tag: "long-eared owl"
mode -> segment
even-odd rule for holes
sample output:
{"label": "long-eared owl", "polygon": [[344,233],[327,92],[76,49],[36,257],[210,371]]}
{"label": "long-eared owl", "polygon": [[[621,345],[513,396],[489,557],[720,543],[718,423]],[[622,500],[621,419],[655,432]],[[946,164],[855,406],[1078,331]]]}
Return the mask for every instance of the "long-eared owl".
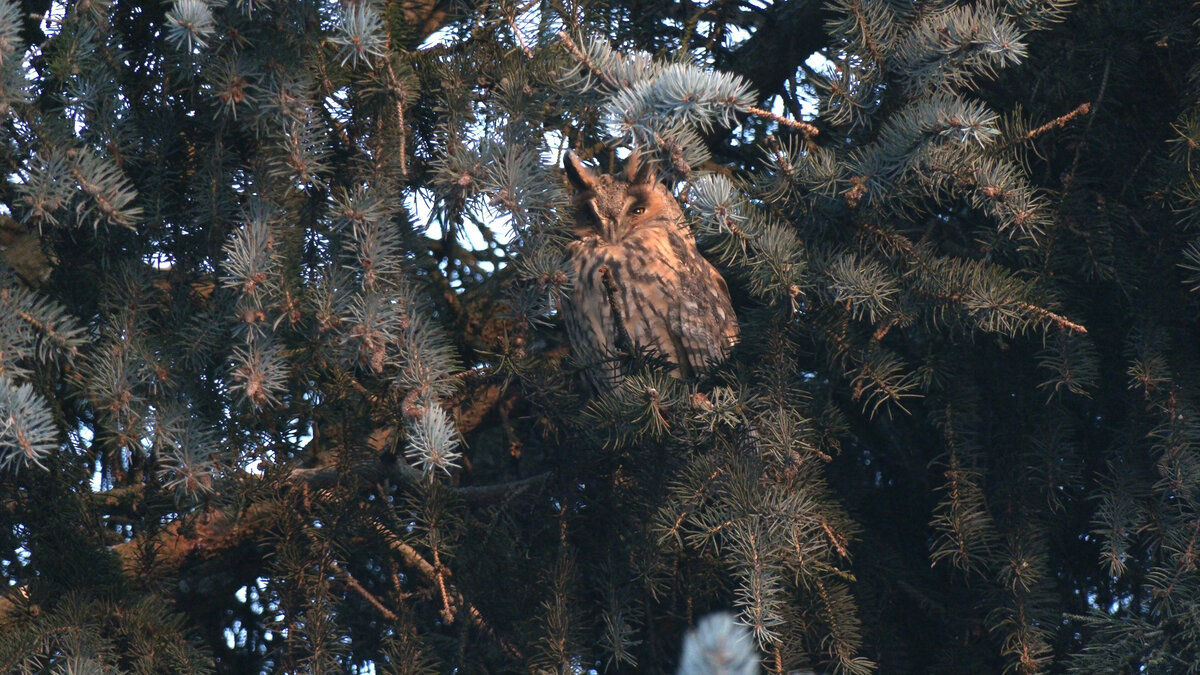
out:
{"label": "long-eared owl", "polygon": [[[628,159],[623,173],[596,175],[569,151],[563,163],[573,190],[576,240],[568,245],[574,284],[564,311],[569,340],[582,361],[590,365],[586,375],[601,392],[615,386],[621,376],[617,356],[622,348],[655,352],[676,366],[675,376],[689,379],[711,362],[723,360],[740,333],[725,280],[713,266],[701,256],[673,195],[657,180],[652,164],[641,161],[637,152]],[[620,345],[625,338],[633,344]]]}

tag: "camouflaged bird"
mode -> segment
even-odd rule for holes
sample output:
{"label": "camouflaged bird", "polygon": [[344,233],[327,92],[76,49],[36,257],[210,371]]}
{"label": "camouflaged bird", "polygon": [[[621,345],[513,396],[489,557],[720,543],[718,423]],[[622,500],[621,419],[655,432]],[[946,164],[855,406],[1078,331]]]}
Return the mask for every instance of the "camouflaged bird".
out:
{"label": "camouflaged bird", "polygon": [[723,360],[740,332],[725,280],[713,266],[701,256],[673,195],[657,179],[652,165],[633,154],[620,174],[595,175],[570,151],[563,161],[573,192],[576,239],[568,247],[574,284],[564,311],[571,347],[587,367],[586,376],[599,392],[608,390],[621,381],[620,354],[643,350],[658,354],[676,366],[674,375],[688,380],[714,362]]}

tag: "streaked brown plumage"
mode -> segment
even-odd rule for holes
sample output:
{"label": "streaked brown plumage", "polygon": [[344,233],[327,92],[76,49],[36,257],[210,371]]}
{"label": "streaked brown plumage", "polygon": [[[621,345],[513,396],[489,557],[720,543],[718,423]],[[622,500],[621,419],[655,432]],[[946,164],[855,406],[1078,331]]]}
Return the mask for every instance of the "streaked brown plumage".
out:
{"label": "streaked brown plumage", "polygon": [[[738,325],[725,281],[716,269],[701,256],[673,195],[657,180],[652,167],[633,154],[620,174],[595,175],[570,151],[563,162],[574,192],[575,232],[578,239],[568,246],[574,285],[564,312],[571,346],[590,367],[587,375],[598,390],[607,390],[619,381],[618,343],[620,323],[635,349],[653,350],[677,366],[675,376],[688,379],[704,369],[709,362],[722,360],[738,338]],[[603,279],[605,267],[610,272],[612,301]]]}

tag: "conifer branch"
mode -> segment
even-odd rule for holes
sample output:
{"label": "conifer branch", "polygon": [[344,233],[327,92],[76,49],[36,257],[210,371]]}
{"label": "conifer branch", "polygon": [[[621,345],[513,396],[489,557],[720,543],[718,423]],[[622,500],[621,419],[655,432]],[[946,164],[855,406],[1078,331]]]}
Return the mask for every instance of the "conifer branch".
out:
{"label": "conifer branch", "polygon": [[[153,549],[156,569],[166,569],[176,576],[189,566],[220,558],[228,553],[236,552],[239,565],[253,565],[244,547],[247,543],[265,540],[278,518],[282,503],[275,501],[264,501],[253,505],[242,515],[207,510],[178,519],[152,534],[149,541],[136,539],[111,547],[122,559],[127,576],[140,575],[139,565],[144,551]],[[496,635],[477,608],[465,600],[461,594],[448,580],[448,569],[426,562],[417,551],[401,541],[380,523],[374,523],[377,530],[386,537],[390,547],[427,580],[438,585],[444,595],[451,622],[461,607],[469,620],[515,658],[523,658],[519,649],[509,641]],[[399,618],[336,563],[334,568],[348,585],[392,622]],[[518,482],[525,486],[540,484],[548,478],[548,473]],[[323,473],[298,470],[293,472],[293,478],[311,479]],[[312,489],[320,489],[321,481],[305,483]],[[0,611],[5,606],[0,600]],[[260,548],[259,552],[265,555],[266,551]],[[97,493],[96,498],[106,499]]]}
{"label": "conifer branch", "polygon": [[1011,147],[1017,144],[1030,141],[1045,133],[1054,129],[1062,129],[1071,121],[1078,117],[1089,114],[1093,105],[1089,102],[1081,104],[1071,111],[1027,132],[1018,138],[1010,140],[1004,147]]}
{"label": "conifer branch", "polygon": [[820,133],[818,128],[811,124],[786,118],[766,110],[752,106],[744,109],[747,112],[762,118],[770,120],[782,125],[799,130],[805,136],[809,138],[815,137]]}
{"label": "conifer branch", "polygon": [[821,528],[830,542],[835,548],[838,554],[842,557],[848,559],[850,556],[848,548],[849,543],[844,536],[840,535],[825,517],[821,517],[819,520]]}
{"label": "conifer branch", "polygon": [[[860,222],[859,227],[894,246],[897,251],[902,252],[911,264],[921,267],[924,273],[937,274],[927,263],[909,239],[897,233],[885,231],[876,226]],[[1015,308],[1025,311],[1053,324],[1061,329],[1081,334],[1087,334],[1087,328],[1056,313],[1028,302],[1015,300],[1011,303]],[[954,292],[952,293],[932,293],[934,297],[960,304],[967,299],[963,293]]]}
{"label": "conifer branch", "polygon": [[[661,536],[660,540],[671,538],[678,540],[682,538],[680,532],[687,519],[692,516],[695,506],[688,506],[681,509],[666,532]],[[700,503],[701,497],[709,491],[709,485],[719,477],[724,471],[723,469],[716,469],[692,491],[689,502],[693,505]]]}
{"label": "conifer branch", "polygon": [[885,62],[882,48],[871,29],[875,22],[868,17],[861,2],[848,2],[846,5],[854,17],[856,29],[858,33],[857,37],[865,48],[866,52],[878,68]]}
{"label": "conifer branch", "polygon": [[[0,511],[8,520],[7,592],[0,594],[0,672],[189,672],[254,671],[341,672],[369,662],[400,672],[663,669],[699,610],[734,603],[742,618],[697,623],[681,673],[782,671],[816,659],[826,671],[867,674],[864,645],[904,644],[912,663],[1004,664],[1017,672],[1182,669],[1200,661],[1200,581],[1200,392],[1188,362],[1200,273],[1200,93],[1190,80],[1200,57],[1185,41],[1189,2],[1166,3],[1163,12],[1113,12],[1128,0],[1011,0],[965,3],[864,0],[719,1],[681,10],[671,3],[420,0],[310,4],[257,0],[173,0],[151,14],[130,0],[69,4],[42,17],[17,0],[0,0],[0,115],[8,186],[0,216],[0,470]],[[726,321],[689,282],[635,332],[619,263],[592,278],[606,359],[647,365],[604,394],[581,387],[563,356],[582,353],[562,254],[580,234],[560,173],[545,162],[556,146],[613,154],[618,144],[655,161],[701,252],[726,279],[742,342],[696,379],[638,341],[705,348],[695,328]],[[754,627],[764,650],[734,648],[741,620]],[[870,601],[876,588],[895,589],[912,608]],[[1071,30],[1044,31],[1071,14]]]}
{"label": "conifer branch", "polygon": [[359,595],[371,605],[377,609],[386,619],[392,622],[396,622],[400,619],[397,614],[385,606],[375,595],[371,593],[365,588],[345,569],[335,561],[331,561],[331,566],[337,574],[349,588]]}
{"label": "conifer branch", "polygon": [[442,616],[443,620],[452,624],[456,613],[447,590],[446,576],[448,572],[444,565],[441,562],[438,548],[432,549],[434,559],[432,566],[435,581],[439,591],[442,602],[443,611]]}
{"label": "conifer branch", "polygon": [[1016,306],[1054,324],[1063,330],[1067,330],[1081,334],[1088,334],[1087,328],[1062,316],[1044,308],[1025,302],[1015,302]]}
{"label": "conifer branch", "polygon": [[[571,38],[564,30],[557,35],[568,52],[590,72],[596,76],[609,89],[615,91],[621,89],[621,83],[610,73],[594,62]],[[738,105],[734,100],[728,102],[744,112],[773,121],[781,125],[799,130],[807,137],[812,138],[820,133],[814,125],[789,119],[755,106]]]}
{"label": "conifer branch", "polygon": [[[1096,115],[1090,115],[1086,123],[1080,140],[1076,145],[1070,168],[1063,178],[1064,184],[1060,201],[1064,201],[1068,193],[1071,189],[1081,161],[1085,147],[1088,142],[1092,126],[1096,119]],[[1089,104],[1089,111],[1098,110],[1103,103],[1108,88],[1113,56],[1109,54],[1106,58],[1099,89],[1094,103]]]}
{"label": "conifer branch", "polygon": [[569,53],[573,56],[610,89],[615,90],[620,88],[620,84],[606,71],[598,67],[578,46],[565,31],[559,31],[558,37]]}
{"label": "conifer branch", "polygon": [[[204,511],[180,518],[154,534],[157,563],[177,570],[185,564],[193,553],[203,553],[203,558],[213,558],[245,542],[258,539],[276,518],[277,503],[268,501],[253,505],[245,513],[238,515],[215,511]],[[483,505],[492,504],[545,484],[551,474],[547,472],[505,484],[446,488],[468,505]],[[383,469],[385,475],[404,484],[414,485],[420,482],[421,475],[403,463],[372,461],[357,463],[351,469],[351,474],[367,479],[377,479]],[[144,493],[140,486],[130,486],[92,494],[91,499],[101,513],[120,512],[136,508]],[[335,466],[316,469],[293,469],[289,474],[288,483],[315,491],[332,487],[343,473]],[[112,547],[130,565],[143,542],[135,540]]]}
{"label": "conifer branch", "polygon": [[405,91],[404,85],[400,82],[395,73],[390,59],[385,57],[384,61],[390,92],[395,99],[395,104],[399,138],[398,158],[400,163],[400,171],[402,178],[408,179],[407,160],[407,138],[408,132],[405,119],[404,105]]}
{"label": "conifer branch", "polygon": [[[529,477],[504,483],[473,486],[450,486],[446,488],[469,506],[481,506],[503,502],[545,484],[551,476],[550,472],[544,472]],[[421,484],[422,474],[405,462],[372,459],[356,463],[349,468],[351,474],[362,479],[378,479],[381,475],[402,485],[413,486]],[[343,467],[327,466],[318,468],[294,468],[289,473],[290,479],[299,484],[307,485],[313,489],[323,489],[333,486],[347,469]]]}
{"label": "conifer branch", "polygon": [[[70,328],[66,333],[59,331],[56,327],[45,321],[41,320],[27,311],[20,311],[18,315],[20,319],[26,322],[38,333],[54,344],[56,348],[62,352],[69,358],[75,358],[78,354],[78,338]],[[7,292],[0,289],[0,295]]]}
{"label": "conifer branch", "polygon": [[518,43],[521,50],[528,59],[534,59],[533,51],[527,45],[523,35],[516,23],[515,16],[516,10],[514,7],[514,12],[505,12],[505,18],[508,25]]}
{"label": "conifer branch", "polygon": [[487,636],[497,642],[505,652],[519,659],[523,659],[521,651],[509,641],[497,635],[476,607],[466,600],[454,586],[446,581],[445,572],[441,572],[437,566],[428,562],[414,548],[400,540],[394,533],[381,523],[375,522],[374,526],[387,542],[389,547],[398,554],[409,566],[417,571],[429,582],[438,582],[446,604],[446,610],[449,616],[446,620],[452,624],[459,608],[465,611],[468,619]]}

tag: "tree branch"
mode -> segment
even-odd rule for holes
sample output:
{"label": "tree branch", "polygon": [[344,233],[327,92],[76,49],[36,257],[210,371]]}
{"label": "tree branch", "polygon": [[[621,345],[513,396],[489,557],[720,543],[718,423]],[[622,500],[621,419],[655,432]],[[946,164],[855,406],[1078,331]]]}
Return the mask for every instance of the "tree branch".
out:
{"label": "tree branch", "polygon": [[[478,486],[448,487],[449,491],[469,506],[481,506],[502,502],[545,484],[551,476],[548,471],[533,476],[505,483]],[[421,473],[404,462],[372,459],[357,463],[349,468],[350,474],[364,480],[377,479],[383,477],[402,485],[415,486],[424,480]],[[290,480],[298,485],[305,485],[315,490],[324,489],[335,485],[345,470],[336,466],[327,466],[316,468],[295,468],[289,474]]]}
{"label": "tree branch", "polygon": [[[615,90],[620,88],[620,83],[610,74],[597,66],[570,37],[564,30],[558,35],[566,50],[609,88]],[[752,106],[741,109],[742,112],[771,120],[781,125],[796,129],[808,137],[812,137],[818,134],[819,130],[814,126],[810,124],[785,118],[758,107]],[[783,82],[794,73],[800,62],[797,62],[790,72],[786,74],[776,87],[782,86]],[[757,87],[760,102],[767,100],[761,89]],[[748,74],[738,73],[752,82],[754,81]],[[756,68],[762,64],[755,64]],[[752,73],[758,72],[752,69]]]}
{"label": "tree branch", "polygon": [[490,638],[494,640],[512,657],[523,658],[519,649],[511,643],[497,635],[475,606],[468,602],[453,584],[444,581],[450,572],[444,569],[440,575],[436,567],[424,559],[419,552],[398,538],[382,524],[376,522],[375,527],[388,543],[389,547],[402,558],[404,562],[421,574],[427,582],[443,584],[446,595],[456,604],[451,610],[455,613],[460,609],[464,612],[472,624],[478,627]]}
{"label": "tree branch", "polygon": [[716,64],[719,69],[739,74],[756,88],[761,105],[780,92],[784,84],[811,55],[827,45],[828,37],[823,28],[829,15],[823,0],[792,0],[773,4],[764,11],[764,19],[754,34],[741,45],[725,62]]}

